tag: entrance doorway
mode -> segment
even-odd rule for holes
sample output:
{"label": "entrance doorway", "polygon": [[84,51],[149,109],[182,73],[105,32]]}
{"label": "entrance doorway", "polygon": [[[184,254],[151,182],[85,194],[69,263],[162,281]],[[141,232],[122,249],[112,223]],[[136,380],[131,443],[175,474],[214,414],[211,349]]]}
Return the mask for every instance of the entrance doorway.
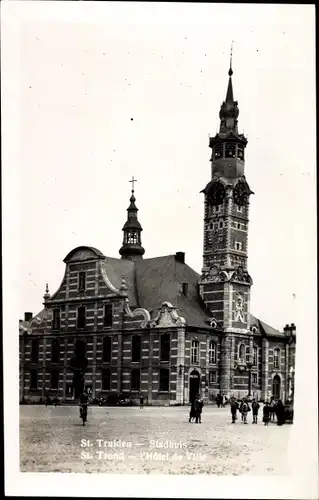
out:
{"label": "entrance doorway", "polygon": [[195,399],[197,394],[200,393],[200,375],[198,371],[194,370],[190,373],[189,378],[189,401],[191,402]]}
{"label": "entrance doorway", "polygon": [[280,399],[280,395],[281,381],[279,375],[275,375],[273,379],[273,384],[272,393],[274,398],[276,399]]}

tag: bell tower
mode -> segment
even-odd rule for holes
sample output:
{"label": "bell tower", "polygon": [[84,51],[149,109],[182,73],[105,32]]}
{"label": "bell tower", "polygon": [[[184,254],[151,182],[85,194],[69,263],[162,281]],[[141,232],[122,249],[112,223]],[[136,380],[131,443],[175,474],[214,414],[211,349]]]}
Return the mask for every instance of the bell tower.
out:
{"label": "bell tower", "polygon": [[145,252],[144,248],[142,247],[141,238],[142,227],[138,219],[138,209],[135,203],[136,199],[134,193],[134,183],[136,180],[133,175],[132,181],[128,181],[132,183],[132,190],[130,200],[130,204],[127,210],[127,220],[122,228],[123,232],[123,242],[122,246],[119,251],[122,259],[129,260],[135,260],[141,258]]}
{"label": "bell tower", "polygon": [[219,115],[220,121],[219,133],[209,139],[209,146],[212,150],[211,161],[211,180],[202,191],[204,195],[204,233],[203,266],[199,286],[200,294],[211,316],[224,331],[224,336],[222,344],[222,361],[221,390],[228,392],[229,388],[231,345],[232,334],[249,335],[249,319],[250,288],[253,283],[247,269],[248,246],[249,198],[252,193],[244,175],[245,167],[245,151],[247,144],[247,140],[244,135],[238,132],[238,119],[239,113],[238,102],[234,100],[232,79],[233,73],[231,56],[227,91],[225,100],[222,104]]}

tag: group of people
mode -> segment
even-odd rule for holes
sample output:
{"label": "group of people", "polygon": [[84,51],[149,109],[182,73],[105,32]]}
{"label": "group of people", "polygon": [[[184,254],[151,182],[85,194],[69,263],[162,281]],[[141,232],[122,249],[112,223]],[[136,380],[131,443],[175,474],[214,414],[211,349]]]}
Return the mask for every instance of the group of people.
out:
{"label": "group of people", "polygon": [[202,411],[204,404],[202,399],[198,393],[195,398],[191,402],[191,407],[189,417],[189,422],[191,422],[195,420],[196,423],[201,423],[201,417]]}
{"label": "group of people", "polygon": [[[247,399],[245,397],[239,404],[235,397],[232,397],[230,401],[230,406],[232,418],[232,423],[235,423],[237,419],[237,411],[241,412],[241,421],[245,424],[247,424],[247,415],[252,409],[253,424],[257,424],[258,419],[258,415],[260,407],[259,403],[253,398],[250,409],[250,407]],[[265,426],[267,426],[269,422],[276,415],[277,421],[277,425],[283,425],[285,422],[285,409],[283,404],[281,400],[275,401],[274,398],[271,398],[271,402],[266,401],[263,407],[263,421]]]}
{"label": "group of people", "polygon": [[228,401],[225,395],[223,394],[218,394],[216,397],[216,404],[219,409],[221,407],[224,408]]}

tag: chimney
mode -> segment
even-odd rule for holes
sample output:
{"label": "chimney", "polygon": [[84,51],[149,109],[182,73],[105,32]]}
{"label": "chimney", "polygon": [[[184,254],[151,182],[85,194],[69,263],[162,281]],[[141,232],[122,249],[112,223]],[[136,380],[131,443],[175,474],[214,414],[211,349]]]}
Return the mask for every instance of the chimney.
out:
{"label": "chimney", "polygon": [[175,259],[176,261],[184,264],[185,262],[185,253],[183,252],[176,252],[175,257]]}
{"label": "chimney", "polygon": [[33,315],[33,313],[31,312],[25,312],[24,315],[24,321],[28,322],[29,321],[32,319]]}

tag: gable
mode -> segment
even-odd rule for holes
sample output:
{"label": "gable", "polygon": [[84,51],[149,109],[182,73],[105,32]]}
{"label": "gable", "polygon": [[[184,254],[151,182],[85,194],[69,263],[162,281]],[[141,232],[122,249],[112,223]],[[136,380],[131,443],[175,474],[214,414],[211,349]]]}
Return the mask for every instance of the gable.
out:
{"label": "gable", "polygon": [[65,257],[64,262],[66,263],[84,261],[88,260],[105,259],[105,256],[98,250],[93,247],[81,246],[74,249]]}

